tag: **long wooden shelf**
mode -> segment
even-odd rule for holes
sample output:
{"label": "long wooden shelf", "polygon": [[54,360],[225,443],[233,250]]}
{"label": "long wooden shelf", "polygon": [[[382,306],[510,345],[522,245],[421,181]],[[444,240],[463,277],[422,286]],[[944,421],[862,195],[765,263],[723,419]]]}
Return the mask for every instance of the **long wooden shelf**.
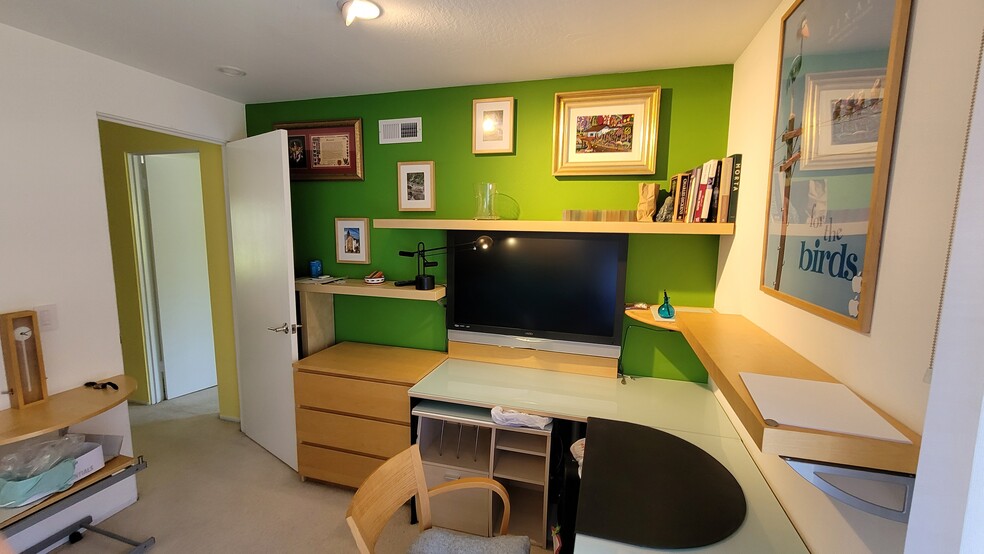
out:
{"label": "long wooden shelf", "polygon": [[136,380],[121,374],[101,381],[111,381],[119,386],[119,391],[108,388],[98,389],[79,387],[52,395],[45,401],[23,408],[0,411],[0,446],[38,436],[76,424],[102,413],[124,402],[136,387]]}
{"label": "long wooden shelf", "polygon": [[[681,329],[677,322],[676,318],[669,320],[662,320],[654,317],[650,309],[626,309],[625,314],[633,319],[652,326],[674,331],[680,331]],[[675,307],[676,312],[714,313],[713,308],[691,307]]]}
{"label": "long wooden shelf", "polygon": [[921,439],[919,435],[877,407],[868,403],[874,410],[913,443],[908,444],[783,425],[769,426],[759,412],[738,372],[749,372],[827,382],[838,382],[834,378],[783,343],[740,315],[709,314],[677,311],[676,317],[681,331],[736,414],[744,427],[762,452],[816,461],[911,474],[916,472]]}
{"label": "long wooden shelf", "polygon": [[431,290],[417,290],[412,286],[395,287],[395,281],[389,281],[379,284],[369,284],[357,278],[325,284],[296,281],[295,288],[298,292],[378,297],[415,300],[435,301],[445,297],[446,289],[444,285],[437,285]]}
{"label": "long wooden shelf", "polygon": [[418,219],[373,219],[374,228],[400,229],[471,230],[506,231],[563,232],[647,234],[704,235],[733,235],[735,226],[733,223],[670,223],[634,222],[561,221],[521,220],[473,220],[416,218]]}

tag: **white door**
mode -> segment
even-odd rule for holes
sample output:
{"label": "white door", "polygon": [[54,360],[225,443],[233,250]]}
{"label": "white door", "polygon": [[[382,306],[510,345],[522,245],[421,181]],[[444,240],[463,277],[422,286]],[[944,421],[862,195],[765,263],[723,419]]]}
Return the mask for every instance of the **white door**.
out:
{"label": "white door", "polygon": [[239,378],[241,430],[249,437],[291,467],[297,470],[297,452],[291,363],[297,359],[293,258],[286,130],[279,130],[227,144],[225,153],[233,258],[234,307]]}

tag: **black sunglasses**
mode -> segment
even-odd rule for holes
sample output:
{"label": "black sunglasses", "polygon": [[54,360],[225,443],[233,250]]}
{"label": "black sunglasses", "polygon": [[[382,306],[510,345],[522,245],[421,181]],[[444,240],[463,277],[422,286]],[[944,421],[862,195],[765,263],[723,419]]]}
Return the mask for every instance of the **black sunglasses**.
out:
{"label": "black sunglasses", "polygon": [[84,386],[95,389],[100,389],[111,388],[114,390],[119,390],[118,385],[111,381],[101,382],[94,382],[90,381],[85,383]]}

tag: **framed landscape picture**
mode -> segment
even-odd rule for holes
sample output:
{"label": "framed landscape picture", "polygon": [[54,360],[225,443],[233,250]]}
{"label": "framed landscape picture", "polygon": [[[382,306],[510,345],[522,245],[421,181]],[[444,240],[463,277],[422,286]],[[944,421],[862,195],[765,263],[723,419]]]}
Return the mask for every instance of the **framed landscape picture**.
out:
{"label": "framed landscape picture", "polygon": [[336,261],[340,263],[370,264],[368,218],[335,218],[336,244]]}
{"label": "framed landscape picture", "polygon": [[398,205],[399,211],[435,211],[436,207],[434,170],[435,166],[434,161],[422,161],[418,162],[398,162]]}
{"label": "framed landscape picture", "polygon": [[362,137],[362,119],[346,119],[340,120],[287,123],[276,124],[273,128],[286,130],[288,134],[288,164],[291,180],[364,180]]}
{"label": "framed landscape picture", "polygon": [[514,145],[513,141],[514,97],[497,98],[481,99],[473,100],[473,153],[477,154],[500,153],[512,153]]}
{"label": "framed landscape picture", "polygon": [[555,99],[553,154],[553,176],[592,175],[650,175],[655,172],[660,90],[659,86],[557,93]]}

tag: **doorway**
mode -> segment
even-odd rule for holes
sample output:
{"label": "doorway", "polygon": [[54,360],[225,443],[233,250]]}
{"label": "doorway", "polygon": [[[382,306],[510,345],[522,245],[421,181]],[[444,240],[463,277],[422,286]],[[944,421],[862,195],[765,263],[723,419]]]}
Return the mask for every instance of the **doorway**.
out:
{"label": "doorway", "polygon": [[200,157],[198,152],[155,154],[128,154],[129,172],[137,263],[140,283],[142,314],[149,378],[150,404],[213,387],[217,384],[205,236]]}

